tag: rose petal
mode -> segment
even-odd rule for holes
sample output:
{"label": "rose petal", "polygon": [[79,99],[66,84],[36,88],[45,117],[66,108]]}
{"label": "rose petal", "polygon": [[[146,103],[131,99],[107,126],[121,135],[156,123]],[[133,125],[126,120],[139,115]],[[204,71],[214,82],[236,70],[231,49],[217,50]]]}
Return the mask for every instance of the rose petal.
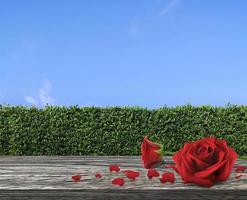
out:
{"label": "rose petal", "polygon": [[186,181],[188,178],[189,177],[193,176],[193,172],[191,172],[190,168],[186,168],[188,167],[184,164],[184,161],[182,161],[181,164],[181,171],[179,171],[181,176],[182,176],[182,178]]}
{"label": "rose petal", "polygon": [[223,152],[227,152],[228,146],[227,147],[227,142],[226,141],[221,139],[217,139],[216,142],[217,147],[221,149]]}
{"label": "rose petal", "polygon": [[243,175],[239,175],[234,177],[236,178],[234,179],[241,179],[239,178]]}
{"label": "rose petal", "polygon": [[236,166],[235,172],[236,171],[237,173],[244,172],[247,168],[245,166]]}
{"label": "rose petal", "polygon": [[110,173],[111,172],[116,171],[114,172],[119,172],[120,171],[120,167],[117,165],[110,165],[109,168]]}
{"label": "rose petal", "polygon": [[187,155],[192,158],[191,159],[194,161],[195,165],[194,163],[195,167],[199,170],[202,170],[210,166],[209,164],[201,160],[192,154]]}
{"label": "rose petal", "polygon": [[130,170],[125,170],[124,172],[127,178],[134,180],[135,180],[135,178],[140,176],[140,172],[138,172]]}
{"label": "rose petal", "polygon": [[176,164],[177,165],[175,165],[179,173],[180,173],[181,169],[181,151],[182,150],[178,151],[173,155],[173,159]]}
{"label": "rose petal", "polygon": [[123,186],[125,182],[123,178],[116,178],[112,180],[112,184],[115,185]]}
{"label": "rose petal", "polygon": [[72,175],[72,179],[75,181],[73,182],[77,182],[80,181],[81,177],[81,175],[75,175],[73,177]]}
{"label": "rose petal", "polygon": [[101,178],[103,176],[99,173],[96,173],[95,176],[97,178]]}
{"label": "rose petal", "polygon": [[162,178],[160,178],[161,183],[166,183],[167,182],[174,183],[175,179],[175,177],[173,173],[169,172],[165,172],[162,174]]}
{"label": "rose petal", "polygon": [[[208,161],[213,155],[215,150],[216,144],[215,145],[216,138],[212,137],[213,138],[207,137],[202,139],[201,139],[195,142],[194,141],[193,147],[190,152],[194,157],[198,159],[196,161],[200,160],[204,162]],[[201,167],[202,167],[202,165],[198,165]]]}
{"label": "rose petal", "polygon": [[186,183],[195,183],[200,186],[205,187],[210,187],[215,183],[210,180],[212,179],[206,179],[198,177],[192,176],[190,177],[188,176],[185,182]]}
{"label": "rose petal", "polygon": [[216,179],[219,181],[226,181],[230,175],[231,172],[233,168],[235,162],[237,158],[237,154],[232,148],[228,148],[227,152],[228,152],[225,158],[223,159],[227,160],[227,163],[222,167],[218,170],[217,169],[217,174]]}
{"label": "rose petal", "polygon": [[195,173],[195,176],[199,177],[204,178],[210,175],[220,168],[226,164],[227,160],[222,161],[224,160],[223,159],[225,155],[225,153],[221,151],[219,151],[218,154],[219,158],[216,164],[213,165],[199,172]]}
{"label": "rose petal", "polygon": [[[192,142],[189,142],[185,143],[183,148],[179,151],[174,154],[173,157],[174,162],[175,160],[176,166],[176,167],[178,171],[180,174],[181,175],[187,173],[191,173],[191,168],[188,163],[185,159],[184,155],[189,154],[189,153],[192,147],[193,143]],[[184,165],[185,167],[183,167]],[[184,168],[186,167],[186,169]]]}
{"label": "rose petal", "polygon": [[195,173],[195,176],[198,177],[204,178],[209,176],[215,172],[217,170],[223,166],[227,163],[227,160],[222,161],[220,164],[220,162],[211,167],[208,168],[202,171]]}
{"label": "rose petal", "polygon": [[214,149],[216,145],[217,138],[215,137],[208,137],[201,139],[204,140],[202,141],[208,144],[208,146],[212,147]]}
{"label": "rose petal", "polygon": [[[208,145],[204,145],[198,148],[197,151],[201,152],[198,154],[193,153],[193,156],[204,162],[208,162],[207,161],[211,160],[211,159],[213,156],[215,151],[215,147],[213,146],[211,146],[207,144]],[[205,149],[205,151],[200,151],[201,149]]]}
{"label": "rose petal", "polygon": [[154,169],[149,169],[147,175],[149,179],[153,178],[154,177],[159,177],[160,173],[159,175],[159,172]]}
{"label": "rose petal", "polygon": [[191,167],[191,162],[192,160],[188,157],[187,156],[191,153],[189,153],[191,149],[193,144],[190,142],[186,142],[188,143],[185,143],[183,148],[182,151],[182,155],[184,155],[180,158],[184,159],[186,155],[187,159],[186,157],[186,163],[184,163],[188,166],[189,164]]}

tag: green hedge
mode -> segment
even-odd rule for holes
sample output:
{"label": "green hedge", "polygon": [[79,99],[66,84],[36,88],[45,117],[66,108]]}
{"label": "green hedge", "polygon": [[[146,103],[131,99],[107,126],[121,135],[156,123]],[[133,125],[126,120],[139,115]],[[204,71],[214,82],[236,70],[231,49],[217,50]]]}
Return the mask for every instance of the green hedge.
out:
{"label": "green hedge", "polygon": [[208,106],[194,107],[190,105],[172,108],[166,107],[158,109],[148,109],[136,107],[109,107],[105,108],[93,107],[64,107],[48,106],[43,109],[39,109],[34,107],[10,106],[0,106],[0,154],[3,155],[140,155],[140,148],[144,135],[148,135],[151,140],[164,144],[165,150],[174,152],[181,148],[186,141],[196,140],[206,136],[215,136],[226,139],[229,145],[233,147],[240,155],[247,155],[247,106],[238,106],[214,107]]}

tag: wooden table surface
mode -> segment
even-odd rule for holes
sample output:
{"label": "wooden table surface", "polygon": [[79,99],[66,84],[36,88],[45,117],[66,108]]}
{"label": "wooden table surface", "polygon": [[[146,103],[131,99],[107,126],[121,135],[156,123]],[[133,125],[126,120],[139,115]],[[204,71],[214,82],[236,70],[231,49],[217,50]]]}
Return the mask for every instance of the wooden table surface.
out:
{"label": "wooden table surface", "polygon": [[[218,183],[210,188],[205,188],[190,184],[184,184],[178,174],[171,169],[168,169],[161,166],[156,169],[161,173],[167,171],[174,172],[176,179],[174,184],[169,183],[161,184],[158,178],[148,179],[146,175],[147,171],[142,165],[140,156],[0,156],[0,199],[18,199],[22,200],[31,199],[59,199],[63,200],[68,199],[156,199],[206,199],[210,198],[215,199],[222,199],[223,197],[227,199],[247,199],[247,169],[245,172],[236,174],[235,169],[236,165],[247,166],[247,162],[239,160],[235,163],[234,169],[228,181],[223,183]],[[130,169],[140,171],[141,175],[134,181],[128,180],[121,171],[117,173],[115,172],[110,173],[108,168],[110,164],[116,164],[120,166],[121,170],[125,170]],[[124,186],[116,186],[111,184],[111,180],[118,177],[122,177],[126,180]],[[78,182],[72,182],[71,175],[82,174],[82,179]],[[166,164],[173,164],[171,157],[164,157]],[[95,172],[99,172],[104,176],[100,179],[95,178]],[[243,174],[238,180],[234,176]]]}

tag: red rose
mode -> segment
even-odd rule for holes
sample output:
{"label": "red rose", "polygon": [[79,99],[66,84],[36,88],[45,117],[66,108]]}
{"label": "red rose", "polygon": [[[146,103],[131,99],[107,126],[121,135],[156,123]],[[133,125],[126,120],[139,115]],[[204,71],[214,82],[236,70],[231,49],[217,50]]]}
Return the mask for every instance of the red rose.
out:
{"label": "red rose", "polygon": [[147,136],[145,136],[141,147],[142,156],[142,160],[145,168],[150,169],[150,168],[154,168],[157,164],[162,162],[162,153],[163,145],[156,143],[152,142],[149,140],[148,140]]}
{"label": "red rose", "polygon": [[237,156],[236,152],[232,148],[228,147],[226,141],[212,137],[212,138],[208,137],[195,142],[191,142],[185,143],[184,147],[180,151],[176,152],[172,159],[176,162],[176,167],[178,171],[185,183],[194,183],[206,187],[211,187],[215,182],[220,181],[226,181],[230,174]]}

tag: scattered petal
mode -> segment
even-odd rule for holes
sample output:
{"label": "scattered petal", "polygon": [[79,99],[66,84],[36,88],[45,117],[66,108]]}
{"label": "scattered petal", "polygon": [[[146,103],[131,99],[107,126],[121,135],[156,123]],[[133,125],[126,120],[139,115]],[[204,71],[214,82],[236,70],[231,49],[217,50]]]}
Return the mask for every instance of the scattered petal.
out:
{"label": "scattered petal", "polygon": [[114,172],[119,172],[120,171],[120,167],[117,165],[110,165],[109,168],[110,173],[111,172],[116,171]]}
{"label": "scattered petal", "polygon": [[237,173],[244,172],[247,168],[245,166],[236,166],[235,172],[236,171]]}
{"label": "scattered petal", "polygon": [[123,186],[124,184],[124,179],[122,178],[116,178],[112,180],[112,184],[115,185]]}
{"label": "scattered petal", "polygon": [[154,177],[159,177],[160,173],[159,175],[159,172],[154,169],[149,169],[147,175],[149,179],[153,178]]}
{"label": "scattered petal", "polygon": [[239,176],[235,176],[235,179],[239,179],[242,175],[237,175]]}
{"label": "scattered petal", "polygon": [[169,172],[165,172],[162,174],[162,178],[160,178],[160,182],[162,183],[171,182],[169,183],[174,183],[175,179],[175,177],[173,173]]}
{"label": "scattered petal", "polygon": [[73,177],[72,175],[72,179],[75,181],[73,182],[77,182],[80,181],[81,177],[81,175],[75,175]]}
{"label": "scattered petal", "polygon": [[129,170],[125,170],[124,173],[126,176],[128,178],[132,180],[135,180],[135,178],[140,176],[140,172]]}
{"label": "scattered petal", "polygon": [[103,176],[99,173],[96,173],[95,176],[97,178],[101,178]]}

